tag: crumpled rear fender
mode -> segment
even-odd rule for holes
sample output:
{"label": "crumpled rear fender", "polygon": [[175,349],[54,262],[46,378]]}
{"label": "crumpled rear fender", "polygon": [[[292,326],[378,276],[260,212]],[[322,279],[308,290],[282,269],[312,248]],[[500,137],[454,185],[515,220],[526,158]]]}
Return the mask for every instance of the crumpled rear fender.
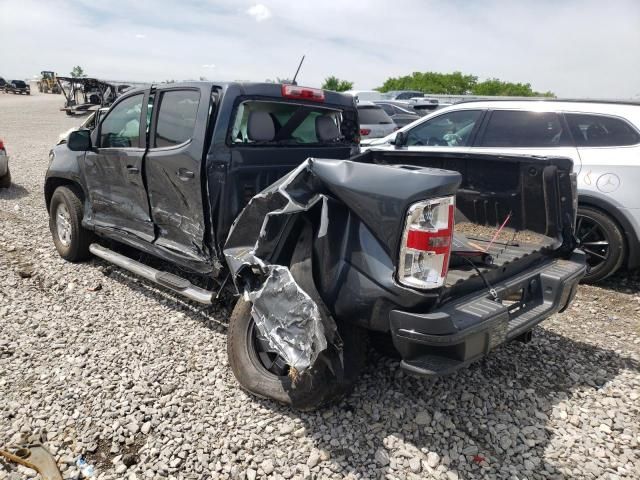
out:
{"label": "crumpled rear fender", "polygon": [[[414,304],[425,301],[425,296],[399,286],[393,280],[394,265],[406,211],[410,204],[428,198],[455,194],[461,179],[459,173],[445,170],[319,159],[308,159],[292,172],[253,198],[234,222],[224,247],[224,254],[237,290],[253,303],[253,317],[259,330],[292,367],[303,370],[313,365],[318,355],[326,346],[320,339],[335,331],[335,317],[368,324],[375,310],[381,307],[380,301],[390,304]],[[301,230],[296,227],[302,217],[311,222],[313,232],[312,247],[313,282],[291,275],[291,259]]]}

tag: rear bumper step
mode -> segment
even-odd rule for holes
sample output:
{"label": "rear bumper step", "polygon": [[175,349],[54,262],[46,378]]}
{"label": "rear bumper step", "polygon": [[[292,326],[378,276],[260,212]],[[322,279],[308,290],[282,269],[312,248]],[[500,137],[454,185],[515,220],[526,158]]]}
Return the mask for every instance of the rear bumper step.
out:
{"label": "rear bumper step", "polygon": [[[569,260],[557,259],[537,268],[529,270],[493,286],[502,302],[493,301],[485,292],[473,294],[447,304],[435,311],[424,314],[394,310],[390,315],[391,332],[395,346],[403,358],[401,366],[407,370],[420,375],[445,375],[478,359],[500,344],[513,339],[529,340],[528,332],[537,324],[549,316],[566,308],[574,297],[579,282],[586,270],[584,253],[577,250]],[[509,298],[520,298],[518,302],[510,303]]]}
{"label": "rear bumper step", "polygon": [[129,258],[95,243],[90,245],[89,249],[92,254],[104,260],[175,292],[191,300],[204,304],[211,304],[216,293],[196,286],[186,279],[167,272],[163,272]]}

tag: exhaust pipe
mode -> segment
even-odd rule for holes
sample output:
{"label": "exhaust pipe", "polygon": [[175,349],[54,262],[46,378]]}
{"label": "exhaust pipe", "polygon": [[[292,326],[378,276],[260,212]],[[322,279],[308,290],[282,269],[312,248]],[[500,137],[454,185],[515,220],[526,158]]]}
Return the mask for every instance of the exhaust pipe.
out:
{"label": "exhaust pipe", "polygon": [[191,300],[207,305],[212,304],[215,292],[203,289],[194,285],[188,280],[173,274],[167,272],[163,272],[141,263],[94,243],[90,245],[89,249],[92,254],[106,261],[131,272],[139,276],[171,290]]}

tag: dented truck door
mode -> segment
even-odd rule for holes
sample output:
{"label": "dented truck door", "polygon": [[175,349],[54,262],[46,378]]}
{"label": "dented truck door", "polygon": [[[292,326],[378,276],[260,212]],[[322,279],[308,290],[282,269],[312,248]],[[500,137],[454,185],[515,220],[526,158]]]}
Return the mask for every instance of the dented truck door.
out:
{"label": "dented truck door", "polygon": [[147,241],[152,241],[154,237],[154,228],[149,213],[149,205],[143,179],[143,162],[145,150],[145,138],[146,122],[141,122],[141,118],[145,115],[147,93],[138,93],[121,99],[113,106],[99,126],[96,148],[86,153],[83,166],[87,187],[91,200],[93,221],[99,230],[123,232]]}
{"label": "dented truck door", "polygon": [[154,108],[149,135],[149,146],[145,162],[145,173],[152,218],[157,230],[155,244],[196,261],[206,261],[205,244],[205,221],[203,211],[202,160],[211,96],[210,89],[194,85],[194,87],[166,88],[159,88],[155,91]]}

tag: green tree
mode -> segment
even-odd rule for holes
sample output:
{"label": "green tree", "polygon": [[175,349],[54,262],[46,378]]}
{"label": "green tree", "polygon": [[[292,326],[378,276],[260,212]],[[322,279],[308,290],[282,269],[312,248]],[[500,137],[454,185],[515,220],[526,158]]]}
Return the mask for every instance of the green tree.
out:
{"label": "green tree", "polygon": [[525,97],[530,96],[547,96],[552,97],[555,95],[551,92],[545,92],[543,93],[534,91],[529,83],[521,83],[505,82],[496,78],[493,78],[477,83],[473,89],[472,93],[476,95],[491,96],[521,96]]}
{"label": "green tree", "polygon": [[330,90],[334,91],[339,92],[350,90],[353,88],[353,82],[348,81],[339,79],[335,76],[330,76],[325,78],[324,82],[321,87],[321,88],[325,90]]}
{"label": "green tree", "polygon": [[479,82],[477,76],[458,72],[449,73],[427,72],[414,72],[410,75],[388,78],[378,90],[382,92],[393,90],[417,90],[425,93],[438,94],[460,95],[509,96],[545,96],[554,97],[553,93],[548,91],[543,93],[534,91],[529,83],[519,83],[507,82],[494,78]]}
{"label": "green tree", "polygon": [[392,90],[418,90],[426,93],[460,95],[469,94],[477,82],[477,77],[472,75],[463,74],[460,72],[447,73],[449,74],[434,72],[413,72],[411,75],[388,78],[378,90],[382,92],[386,92]]}
{"label": "green tree", "polygon": [[71,76],[75,78],[79,78],[86,77],[86,75],[82,67],[78,65],[78,66],[73,67],[73,68],[70,74],[71,74]]}

